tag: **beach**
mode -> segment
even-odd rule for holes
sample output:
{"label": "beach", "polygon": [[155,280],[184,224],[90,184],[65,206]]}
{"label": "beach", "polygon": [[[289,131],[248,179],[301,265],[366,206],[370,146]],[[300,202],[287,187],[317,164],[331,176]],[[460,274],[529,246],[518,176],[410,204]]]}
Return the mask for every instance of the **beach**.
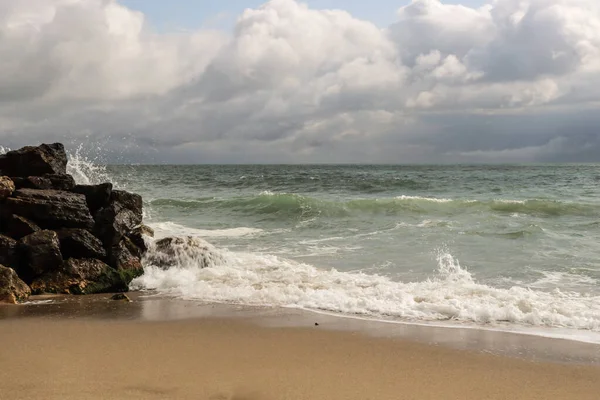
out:
{"label": "beach", "polygon": [[[244,310],[234,307],[206,305],[166,300],[136,300],[132,303],[108,301],[104,295],[83,300],[56,302],[50,305],[0,306],[0,336],[3,342],[0,358],[4,366],[0,372],[0,392],[12,399],[235,399],[239,400],[314,399],[597,399],[600,391],[600,367],[592,354],[599,346],[558,340],[498,333],[495,340],[507,343],[511,341],[538,341],[559,352],[559,348],[572,345],[591,356],[584,363],[566,360],[534,361],[535,357],[520,357],[516,354],[501,356],[477,347],[459,349],[449,345],[435,345],[415,337],[393,335],[393,329],[377,327],[375,322],[355,322],[324,316],[272,310]],[[448,337],[459,335],[455,329],[442,329]],[[142,312],[144,302],[150,305],[150,312]],[[371,332],[360,327],[372,327]]]}

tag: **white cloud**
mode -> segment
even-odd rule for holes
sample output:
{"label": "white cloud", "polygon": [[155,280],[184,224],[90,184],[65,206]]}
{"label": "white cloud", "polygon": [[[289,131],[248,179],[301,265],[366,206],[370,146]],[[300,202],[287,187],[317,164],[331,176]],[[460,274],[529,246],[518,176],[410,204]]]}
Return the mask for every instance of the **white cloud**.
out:
{"label": "white cloud", "polygon": [[[549,157],[568,147],[572,158],[577,158],[576,146],[568,146],[578,132],[541,130],[534,139],[523,136],[522,146],[515,146],[514,137],[502,144],[503,129],[520,129],[508,109],[520,114],[519,122],[540,125],[540,115],[562,115],[562,121],[571,120],[574,103],[582,110],[594,108],[600,97],[600,3],[595,0],[496,0],[479,9],[443,4],[437,0],[415,0],[398,11],[398,21],[385,30],[340,10],[315,10],[293,0],[272,0],[239,16],[234,32],[208,31],[161,33],[149,29],[142,14],[124,7],[115,0],[3,0],[0,11],[0,143],[14,146],[40,140],[61,140],[65,137],[118,137],[137,144],[142,155],[147,148],[157,148],[158,160],[181,160],[178,154],[198,162],[210,156],[210,161],[330,161],[436,161],[444,157],[462,156],[477,160]],[[483,113],[504,115],[498,126],[480,132],[479,148],[473,149],[472,137],[457,130],[483,129],[474,122],[464,125],[469,116]],[[452,146],[431,145],[433,134],[441,144],[444,134],[453,138]],[[553,142],[552,152],[529,151]],[[586,118],[599,118],[591,111]]]}

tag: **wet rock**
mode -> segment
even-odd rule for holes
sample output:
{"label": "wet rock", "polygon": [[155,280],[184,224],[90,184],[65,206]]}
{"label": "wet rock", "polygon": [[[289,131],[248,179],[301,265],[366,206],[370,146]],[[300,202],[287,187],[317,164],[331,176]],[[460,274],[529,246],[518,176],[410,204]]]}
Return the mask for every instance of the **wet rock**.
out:
{"label": "wet rock", "polygon": [[126,238],[123,238],[119,244],[109,249],[109,264],[115,269],[122,272],[128,284],[135,278],[142,275],[144,271],[140,258],[141,257],[135,253],[141,250],[136,249],[134,244]]}
{"label": "wet rock", "polygon": [[130,232],[129,232],[127,236],[136,247],[141,251],[140,255],[144,254],[148,249],[148,245],[145,238],[154,238],[154,230],[147,226],[142,224],[136,227]]}
{"label": "wet rock", "polygon": [[213,246],[209,243],[199,238],[198,237],[169,237],[159,240],[149,249],[144,258],[145,264],[156,266],[161,268],[182,267],[189,265],[193,265],[199,268],[204,268],[211,267],[226,263],[223,255]]}
{"label": "wet rock", "polygon": [[41,176],[45,174],[66,174],[67,156],[63,145],[59,143],[52,144],[43,144],[36,147],[30,146],[17,150],[12,151],[0,156],[0,170],[5,175],[16,177]]}
{"label": "wet rock", "polygon": [[85,195],[87,204],[90,211],[93,216],[99,209],[107,206],[110,202],[112,190],[113,186],[112,183],[104,183],[97,185],[77,185],[73,188],[73,192]]}
{"label": "wet rock", "polygon": [[132,300],[126,295],[122,293],[117,293],[110,297],[111,300],[116,301],[132,302]]}
{"label": "wet rock", "polygon": [[104,259],[106,256],[106,252],[102,245],[101,241],[89,232],[83,229],[62,229],[57,232],[60,244],[61,252],[64,259],[73,258],[85,258]]}
{"label": "wet rock", "polygon": [[0,200],[3,200],[8,197],[12,195],[12,194],[15,190],[15,185],[13,181],[9,178],[5,176],[0,176]]}
{"label": "wet rock", "polygon": [[18,264],[17,241],[7,236],[0,234],[0,264],[13,268],[16,268]]}
{"label": "wet rock", "polygon": [[95,215],[95,219],[94,234],[101,239],[106,247],[112,247],[120,243],[121,239],[142,222],[142,201],[141,196],[123,191],[112,191],[109,205],[99,210]]}
{"label": "wet rock", "polygon": [[66,260],[59,270],[47,273],[39,277],[32,282],[31,287],[32,292],[36,294],[46,293],[69,294],[81,295],[86,294],[128,291],[128,284],[121,273],[113,269],[102,261],[95,259],[70,259]]}
{"label": "wet rock", "polygon": [[55,231],[46,230],[42,230],[24,237],[18,243],[18,250],[20,257],[18,271],[19,276],[27,283],[31,282],[34,278],[47,272],[56,270],[61,266],[63,261],[58,236]]}
{"label": "wet rock", "polygon": [[31,292],[30,288],[20,279],[15,271],[11,268],[5,267],[4,265],[0,265],[0,303],[4,302],[5,303],[16,304],[26,300],[30,296]]}
{"label": "wet rock", "polygon": [[68,174],[48,174],[41,176],[17,177],[13,178],[17,189],[27,188],[30,189],[50,189],[70,191],[74,189],[75,185],[74,178]]}
{"label": "wet rock", "polygon": [[26,217],[45,229],[76,228],[91,229],[94,225],[94,221],[88,209],[84,195],[64,191],[54,190],[19,189],[14,192],[13,197],[6,199],[5,203],[3,207],[8,212]]}
{"label": "wet rock", "polygon": [[41,230],[36,224],[29,220],[21,216],[12,214],[6,219],[1,227],[3,232],[7,235],[17,240],[21,239],[23,237],[31,234]]}

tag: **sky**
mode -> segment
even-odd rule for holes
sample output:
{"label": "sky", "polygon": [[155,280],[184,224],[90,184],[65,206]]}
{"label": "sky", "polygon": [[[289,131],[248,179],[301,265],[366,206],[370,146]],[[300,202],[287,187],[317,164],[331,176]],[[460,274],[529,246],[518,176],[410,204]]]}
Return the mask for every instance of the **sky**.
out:
{"label": "sky", "polygon": [[596,0],[471,0],[442,2],[438,0],[309,0],[231,1],[153,0],[1,0],[0,5],[0,147],[15,148],[29,144],[60,141],[113,162],[172,163],[464,163],[600,162],[600,2]]}

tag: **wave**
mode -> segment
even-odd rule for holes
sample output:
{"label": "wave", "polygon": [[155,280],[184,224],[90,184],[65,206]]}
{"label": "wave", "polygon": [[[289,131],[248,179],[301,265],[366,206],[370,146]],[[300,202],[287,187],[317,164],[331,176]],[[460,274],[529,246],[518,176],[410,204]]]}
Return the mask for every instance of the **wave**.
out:
{"label": "wave", "polygon": [[[132,289],[148,289],[185,299],[252,305],[293,307],[375,318],[389,318],[405,321],[450,321],[475,324],[479,326],[499,326],[506,323],[524,326],[550,328],[565,328],[600,332],[600,297],[559,291],[546,291],[516,286],[506,289],[493,287],[476,281],[469,271],[461,267],[459,263],[448,251],[439,250],[437,258],[437,270],[429,280],[414,282],[398,282],[384,276],[366,274],[361,272],[340,272],[334,269],[322,270],[310,265],[267,254],[233,252],[217,248],[195,237],[196,247],[188,247],[184,255],[179,247],[169,265],[165,266],[163,256],[160,266],[153,262],[159,249],[152,247],[145,262],[145,274],[132,282]],[[209,251],[208,258],[201,251]]]}
{"label": "wave", "polygon": [[248,236],[260,234],[264,232],[262,229],[245,227],[241,227],[225,229],[197,229],[188,227],[172,222],[156,222],[149,225],[154,229],[156,238],[160,238],[168,236],[194,236],[216,238],[221,238],[226,237],[230,238]]}
{"label": "wave", "polygon": [[582,216],[600,216],[600,206],[592,204],[539,199],[521,200],[507,200],[503,199],[491,200],[454,199],[412,196],[401,196],[393,198],[356,199],[347,201],[323,199],[298,194],[263,192],[256,196],[225,198],[211,197],[192,199],[156,199],[150,203],[155,206],[198,210],[219,209],[244,214],[258,214],[273,218],[290,217],[298,218],[327,217],[344,217],[359,213],[364,213],[391,215],[412,214],[427,214],[452,215],[481,210],[505,215],[523,214],[541,217],[556,217],[565,215]]}

